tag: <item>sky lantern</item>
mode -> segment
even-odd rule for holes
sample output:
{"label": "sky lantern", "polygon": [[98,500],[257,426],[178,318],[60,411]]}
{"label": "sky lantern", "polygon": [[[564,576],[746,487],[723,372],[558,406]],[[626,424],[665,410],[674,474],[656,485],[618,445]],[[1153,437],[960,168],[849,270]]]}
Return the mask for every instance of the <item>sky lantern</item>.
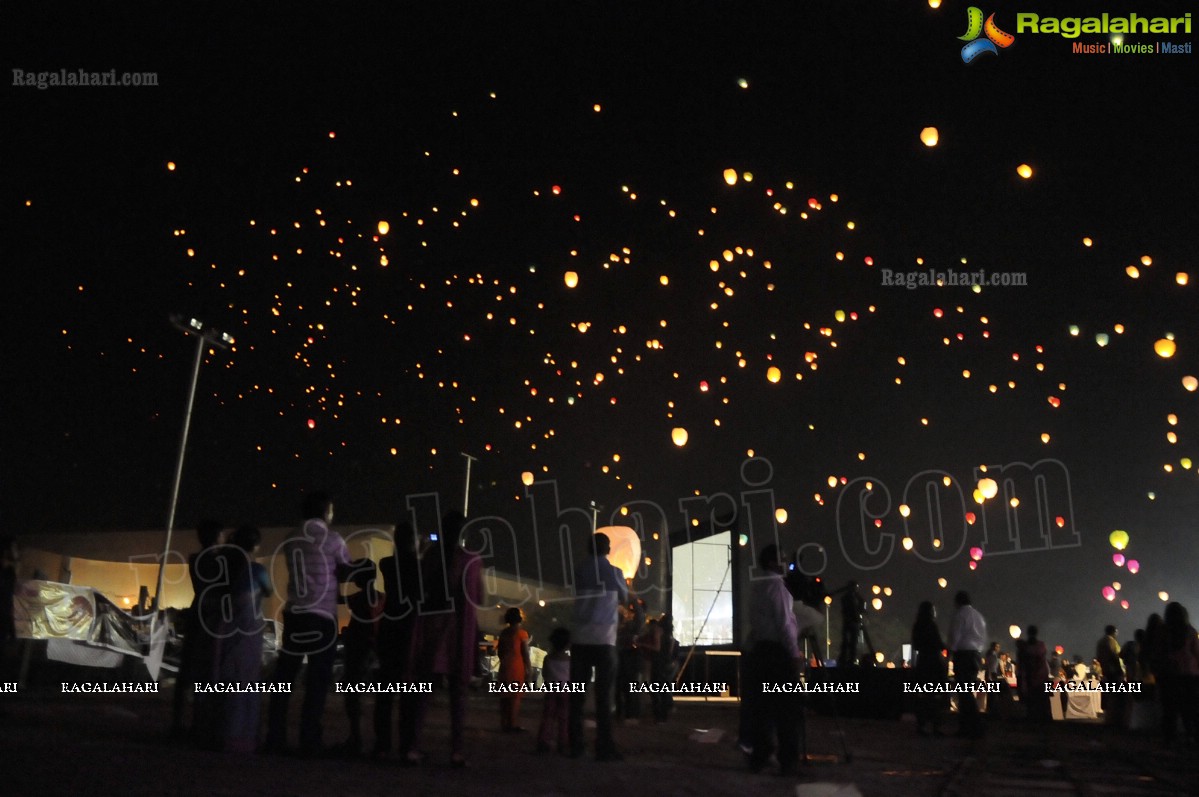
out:
{"label": "sky lantern", "polygon": [[874,610],[877,611],[881,610],[883,603],[882,599],[877,597],[872,600],[871,605]]}
{"label": "sky lantern", "polygon": [[1019,176],[1024,179],[1030,179],[1033,173],[1032,167],[1025,163],[1019,165],[1016,171]]}
{"label": "sky lantern", "polygon": [[1112,557],[1113,563],[1118,567],[1123,567],[1126,560],[1124,554],[1120,553],[1115,553]]}
{"label": "sky lantern", "polygon": [[576,287],[579,280],[577,272],[573,271],[567,271],[564,275],[564,282],[567,287],[572,289]]}
{"label": "sky lantern", "polygon": [[943,577],[937,579],[938,586],[943,589],[947,587],[948,581]]}
{"label": "sky lantern", "polygon": [[788,511],[784,508],[780,507],[776,509],[775,514],[776,521],[779,523],[786,523],[788,518]]}
{"label": "sky lantern", "polygon": [[1116,590],[1111,586],[1109,585],[1102,588],[1101,592],[1104,598],[1109,601],[1113,601],[1116,595]]}
{"label": "sky lantern", "polygon": [[387,235],[390,230],[390,225],[388,221],[384,220],[380,220],[377,225],[377,228],[379,235]]}
{"label": "sky lantern", "polygon": [[529,471],[526,471],[521,473],[521,481],[525,486],[529,486],[533,485],[535,477],[533,473]]}
{"label": "sky lantern", "polygon": [[1127,561],[1127,568],[1130,573],[1135,574],[1139,571],[1139,560],[1132,559]]}
{"label": "sky lantern", "polygon": [[1015,640],[1020,638],[1022,634],[1021,627],[1015,624],[1011,624],[1008,629],[1010,637]]}
{"label": "sky lantern", "polygon": [[1182,384],[1185,390],[1189,392],[1193,392],[1199,389],[1199,379],[1192,375],[1187,375],[1182,378]]}
{"label": "sky lantern", "polygon": [[995,498],[998,493],[998,485],[996,481],[988,477],[979,481],[978,488],[984,498],[989,499]]}
{"label": "sky lantern", "polygon": [[973,571],[978,569],[978,562],[974,560],[970,560],[968,563],[969,569]]}
{"label": "sky lantern", "polygon": [[941,0],[928,0],[928,5],[933,9],[938,9],[941,5]]}
{"label": "sky lantern", "polygon": [[674,444],[678,447],[682,447],[687,444],[689,436],[687,430],[682,427],[675,427],[671,433],[671,438]]}
{"label": "sky lantern", "polygon": [[1154,345],[1154,351],[1161,357],[1165,359],[1171,358],[1176,353],[1176,344],[1171,338],[1163,338],[1156,341]]}
{"label": "sky lantern", "polygon": [[316,423],[314,419],[308,419],[307,422],[307,427],[310,429],[314,429],[316,424]]}
{"label": "sky lantern", "polygon": [[611,546],[608,558],[613,565],[620,569],[627,580],[635,577],[641,562],[641,541],[636,531],[630,527],[620,526],[610,526],[596,529],[597,534],[605,534],[609,539]]}
{"label": "sky lantern", "polygon": [[1114,530],[1109,536],[1109,543],[1118,551],[1122,551],[1127,547],[1130,538],[1128,532],[1124,530]]}
{"label": "sky lantern", "polygon": [[910,551],[914,546],[914,541],[910,536],[906,536],[902,538],[902,546],[906,551]]}
{"label": "sky lantern", "polygon": [[1110,340],[1108,334],[1104,333],[1097,333],[1095,337],[1096,342],[1099,347],[1106,347]]}
{"label": "sky lantern", "polygon": [[738,172],[734,169],[728,168],[724,170],[723,175],[725,181],[728,185],[732,186],[736,184],[738,180]]}
{"label": "sky lantern", "polygon": [[1075,337],[1079,335],[1081,330],[1079,326],[1071,324],[1068,329],[1070,335]]}
{"label": "sky lantern", "polygon": [[1159,591],[1158,596],[1161,601],[1165,602],[1169,601],[1169,596],[1168,592],[1164,591]]}
{"label": "sky lantern", "polygon": [[981,547],[974,546],[970,549],[969,553],[971,560],[977,561],[981,559],[983,555],[983,551]]}
{"label": "sky lantern", "polygon": [[1187,285],[1189,281],[1189,274],[1186,272],[1177,272],[1175,278],[1178,285],[1183,286]]}
{"label": "sky lantern", "polygon": [[177,165],[172,161],[167,161],[166,168],[170,171],[175,171]]}
{"label": "sky lantern", "polygon": [[776,366],[770,366],[767,371],[767,380],[772,383],[778,383],[781,378],[781,370]]}
{"label": "sky lantern", "polygon": [[1128,600],[1121,600],[1120,604],[1121,608],[1126,610],[1130,608],[1130,604]]}
{"label": "sky lantern", "polygon": [[905,504],[901,504],[898,509],[901,516],[905,518],[910,517],[910,507]]}
{"label": "sky lantern", "polygon": [[739,88],[745,89],[749,89],[749,82],[746,78],[742,77],[737,80],[737,84]]}
{"label": "sky lantern", "polygon": [[931,126],[923,128],[920,134],[920,140],[925,146],[931,148],[936,146],[939,141],[939,132],[937,128]]}

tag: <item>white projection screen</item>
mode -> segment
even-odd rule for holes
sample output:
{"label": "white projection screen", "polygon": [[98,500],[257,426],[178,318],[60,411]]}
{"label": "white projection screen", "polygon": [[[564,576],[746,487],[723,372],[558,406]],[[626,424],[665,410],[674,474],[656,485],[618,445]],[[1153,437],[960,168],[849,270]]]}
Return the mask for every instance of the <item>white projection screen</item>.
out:
{"label": "white projection screen", "polygon": [[698,645],[702,646],[725,645],[734,643],[733,626],[732,576],[730,568],[732,533],[727,531],[697,541],[674,547],[672,553],[673,574],[672,595],[672,612],[676,637],[683,646]]}

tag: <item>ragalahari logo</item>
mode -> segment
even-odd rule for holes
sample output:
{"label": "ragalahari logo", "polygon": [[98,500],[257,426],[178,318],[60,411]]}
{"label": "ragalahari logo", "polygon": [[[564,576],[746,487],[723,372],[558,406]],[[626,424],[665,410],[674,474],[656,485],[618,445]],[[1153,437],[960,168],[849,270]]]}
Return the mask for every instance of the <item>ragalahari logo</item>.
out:
{"label": "ragalahari logo", "polygon": [[[968,25],[966,33],[958,38],[962,41],[969,42],[962,48],[961,56],[964,63],[968,64],[984,52],[998,55],[998,49],[1010,47],[1014,41],[1014,36],[999,29],[994,21],[994,13],[985,19],[985,24],[983,13],[978,7],[970,6],[967,11]],[[984,33],[986,38],[980,38]]]}

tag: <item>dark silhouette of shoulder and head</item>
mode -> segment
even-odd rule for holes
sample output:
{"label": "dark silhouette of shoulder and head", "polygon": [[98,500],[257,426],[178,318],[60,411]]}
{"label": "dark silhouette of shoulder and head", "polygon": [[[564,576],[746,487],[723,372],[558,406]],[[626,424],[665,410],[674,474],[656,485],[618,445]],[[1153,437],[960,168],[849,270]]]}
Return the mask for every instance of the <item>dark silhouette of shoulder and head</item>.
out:
{"label": "dark silhouette of shoulder and head", "polygon": [[777,545],[771,544],[764,547],[759,553],[758,562],[762,568],[775,572],[781,572],[782,567],[779,555],[779,550]]}
{"label": "dark silhouette of shoulder and head", "polygon": [[332,521],[333,501],[330,495],[326,492],[320,490],[307,493],[304,497],[301,508],[304,520],[317,519],[323,520],[328,523]]}

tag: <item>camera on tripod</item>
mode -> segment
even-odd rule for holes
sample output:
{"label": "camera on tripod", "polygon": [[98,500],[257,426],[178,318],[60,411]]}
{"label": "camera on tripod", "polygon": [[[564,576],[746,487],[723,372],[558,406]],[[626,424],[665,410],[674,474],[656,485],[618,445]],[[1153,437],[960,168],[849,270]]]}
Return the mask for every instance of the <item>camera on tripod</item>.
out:
{"label": "camera on tripod", "polygon": [[788,564],[784,576],[784,581],[794,600],[798,601],[806,605],[823,611],[825,599],[828,593],[821,578],[807,575],[802,570],[802,554],[797,550],[792,559]]}

